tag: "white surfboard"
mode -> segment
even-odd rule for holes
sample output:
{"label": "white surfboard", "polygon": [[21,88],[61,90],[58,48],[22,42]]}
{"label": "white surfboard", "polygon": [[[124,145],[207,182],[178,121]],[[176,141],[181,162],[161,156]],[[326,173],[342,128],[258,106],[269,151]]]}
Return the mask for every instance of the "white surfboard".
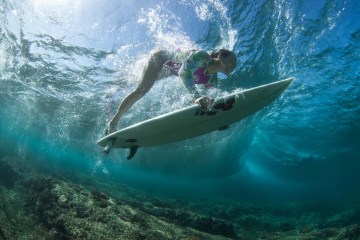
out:
{"label": "white surfboard", "polygon": [[194,105],[162,115],[153,118],[130,126],[113,133],[99,140],[97,144],[106,148],[107,152],[110,148],[130,148],[130,154],[128,159],[131,159],[135,154],[138,147],[145,147],[171,143],[174,142],[196,137],[216,130],[225,130],[229,125],[239,121],[255,113],[273,101],[282,94],[294,78],[287,79],[245,90],[216,99],[211,109],[205,110],[198,105]]}

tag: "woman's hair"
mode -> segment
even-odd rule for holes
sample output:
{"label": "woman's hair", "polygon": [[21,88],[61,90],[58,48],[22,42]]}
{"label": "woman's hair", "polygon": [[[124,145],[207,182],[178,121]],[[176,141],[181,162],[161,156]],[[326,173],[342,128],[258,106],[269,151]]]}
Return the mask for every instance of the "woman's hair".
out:
{"label": "woman's hair", "polygon": [[211,52],[210,56],[213,58],[219,57],[226,58],[230,56],[232,56],[235,62],[237,62],[237,60],[236,56],[233,52],[226,49],[221,49]]}

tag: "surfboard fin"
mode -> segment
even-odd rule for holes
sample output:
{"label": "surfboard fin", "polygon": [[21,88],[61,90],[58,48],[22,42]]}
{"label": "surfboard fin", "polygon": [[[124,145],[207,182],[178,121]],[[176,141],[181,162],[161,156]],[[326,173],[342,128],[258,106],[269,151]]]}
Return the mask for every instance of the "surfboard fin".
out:
{"label": "surfboard fin", "polygon": [[130,152],[127,158],[128,160],[132,159],[135,155],[138,149],[138,146],[133,146],[131,147],[130,148]]}

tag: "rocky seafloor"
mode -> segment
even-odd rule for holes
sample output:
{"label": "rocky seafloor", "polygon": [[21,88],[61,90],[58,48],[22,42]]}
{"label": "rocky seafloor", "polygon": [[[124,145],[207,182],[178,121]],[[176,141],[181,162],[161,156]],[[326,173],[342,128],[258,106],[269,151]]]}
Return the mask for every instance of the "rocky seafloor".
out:
{"label": "rocky seafloor", "polygon": [[321,239],[344,239],[355,240],[360,239],[360,203],[354,200],[351,204],[344,204],[336,202],[303,202],[261,203],[232,201],[228,199],[213,199],[202,196],[185,198],[180,198],[168,196],[162,197],[122,184],[107,183],[90,176],[77,176],[73,173],[43,174],[25,166],[20,167],[11,157],[2,157],[0,161],[0,239],[107,239],[124,239],[129,240],[136,239],[187,239],[192,240],[209,239],[300,239],[304,240]]}

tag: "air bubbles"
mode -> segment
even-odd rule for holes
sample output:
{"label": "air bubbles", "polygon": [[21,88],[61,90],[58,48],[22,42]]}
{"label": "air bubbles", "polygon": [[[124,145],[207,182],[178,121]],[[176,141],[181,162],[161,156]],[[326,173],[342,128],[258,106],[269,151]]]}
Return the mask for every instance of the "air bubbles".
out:
{"label": "air bubbles", "polygon": [[208,5],[207,5],[203,3],[201,4],[200,5],[195,7],[195,10],[197,15],[200,19],[204,21],[210,19],[213,15],[209,10]]}
{"label": "air bubbles", "polygon": [[211,50],[218,48],[227,48],[231,49],[234,47],[237,31],[231,26],[231,22],[227,14],[228,10],[221,1],[213,0],[211,1],[193,1],[169,2],[163,2],[153,7],[141,9],[140,13],[137,17],[137,24],[145,26],[147,30],[146,35],[154,47],[159,46],[170,49],[179,48],[183,49],[202,48]]}

